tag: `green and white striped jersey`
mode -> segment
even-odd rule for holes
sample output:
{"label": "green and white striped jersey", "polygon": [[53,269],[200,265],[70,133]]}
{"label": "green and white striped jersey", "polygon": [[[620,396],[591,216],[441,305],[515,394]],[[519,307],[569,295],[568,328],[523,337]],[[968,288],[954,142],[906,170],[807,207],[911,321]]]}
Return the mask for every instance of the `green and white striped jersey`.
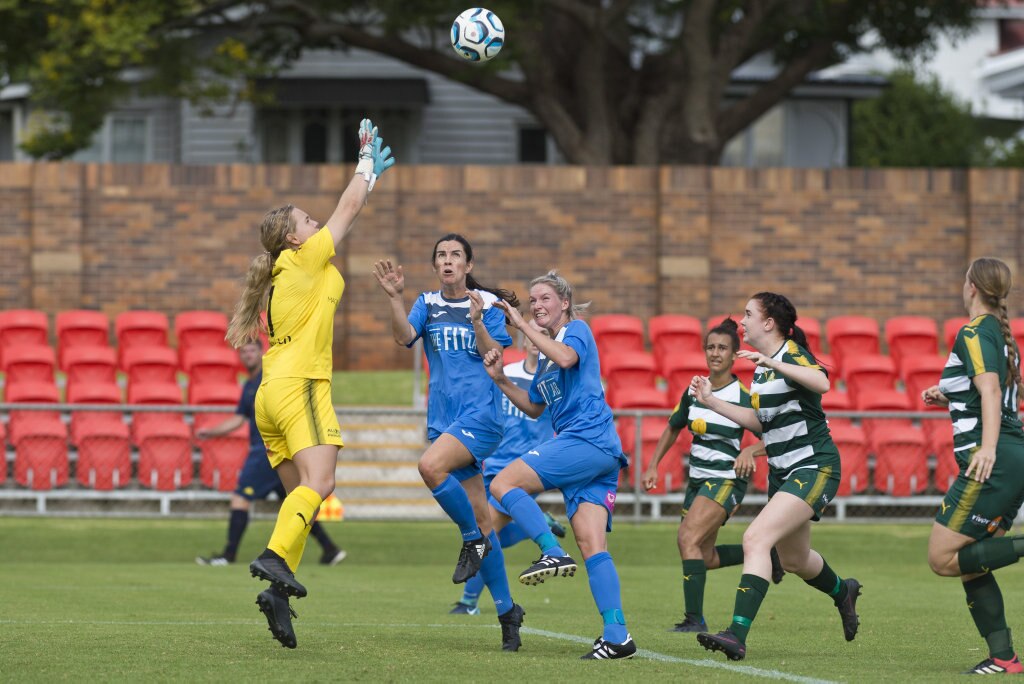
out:
{"label": "green and white striped jersey", "polygon": [[[768,368],[759,365],[755,370],[751,390],[752,404],[762,425],[762,438],[772,472],[786,474],[797,468],[815,468],[826,465],[839,466],[839,453],[832,440],[822,408],[820,395]],[[785,363],[821,369],[806,350],[792,340],[787,339],[780,349],[773,355],[773,359]]]}
{"label": "green and white striped jersey", "polygon": [[1018,404],[1017,387],[1012,381],[1007,383],[1008,370],[1007,365],[1008,350],[997,317],[984,313],[960,329],[942,374],[939,385],[941,391],[949,400],[949,409],[954,431],[954,453],[981,445],[981,397],[971,379],[977,375],[987,372],[997,373],[1002,391],[1001,433],[1021,437],[1022,425],[1017,411]]}
{"label": "green and white striped jersey", "polygon": [[[744,428],[727,418],[716,413],[701,403],[684,390],[683,394],[669,419],[669,424],[676,429],[688,428],[694,437],[689,459],[688,476],[690,480],[698,480],[716,478],[737,479],[734,468],[735,460],[740,451]],[[714,396],[724,401],[747,408],[752,407],[749,390],[734,376],[733,382],[713,392]]]}

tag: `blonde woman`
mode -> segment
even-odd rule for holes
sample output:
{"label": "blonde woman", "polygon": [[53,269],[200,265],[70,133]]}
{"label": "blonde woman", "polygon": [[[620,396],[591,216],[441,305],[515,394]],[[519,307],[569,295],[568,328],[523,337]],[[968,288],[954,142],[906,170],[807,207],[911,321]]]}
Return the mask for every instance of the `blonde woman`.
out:
{"label": "blonde woman", "polygon": [[281,506],[277,522],[265,551],[249,566],[253,576],[271,582],[270,588],[258,594],[257,603],[275,639],[291,649],[296,647],[288,596],[305,597],[308,591],[295,577],[309,531],[322,501],[334,491],[338,451],[342,444],[340,429],[331,399],[332,353],[334,314],[344,290],[344,279],[330,262],[338,245],[351,229],[377,178],[394,163],[371,121],[364,119],[359,128],[360,152],[356,172],[325,225],[297,207],[286,205],[267,212],[260,227],[260,240],[265,251],[251,262],[245,287],[228,330],[227,339],[236,348],[257,337],[264,328],[260,314],[265,311],[270,348],[264,356],[262,381],[256,396],[256,421],[270,460],[288,494]]}

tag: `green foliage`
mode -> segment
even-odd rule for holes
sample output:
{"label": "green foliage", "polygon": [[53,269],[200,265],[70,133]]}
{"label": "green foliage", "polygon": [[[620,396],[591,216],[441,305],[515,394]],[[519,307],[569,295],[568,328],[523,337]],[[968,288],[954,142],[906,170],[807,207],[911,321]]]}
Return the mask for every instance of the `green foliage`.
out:
{"label": "green foliage", "polygon": [[912,72],[901,69],[890,76],[890,86],[879,98],[857,102],[853,110],[853,130],[852,163],[857,166],[944,167],[966,167],[980,161],[982,137],[981,132],[968,104],[962,103],[942,88],[937,79],[917,80]]}

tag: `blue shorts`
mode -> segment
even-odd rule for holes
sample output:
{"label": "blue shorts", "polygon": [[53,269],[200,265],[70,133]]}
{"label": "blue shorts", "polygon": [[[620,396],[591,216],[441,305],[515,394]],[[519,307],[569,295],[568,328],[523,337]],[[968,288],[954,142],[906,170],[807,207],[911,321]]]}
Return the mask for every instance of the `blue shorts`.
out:
{"label": "blue shorts", "polygon": [[[497,429],[491,424],[485,424],[470,417],[459,417],[443,432],[456,438],[469,450],[474,459],[474,463],[450,472],[456,479],[461,482],[481,474],[483,461],[496,450],[503,437],[502,428]],[[440,434],[429,437],[432,443]]]}
{"label": "blue shorts", "polygon": [[545,489],[561,489],[565,503],[567,517],[571,520],[580,504],[584,502],[606,507],[608,514],[607,531],[611,531],[614,505],[622,462],[618,456],[609,454],[586,441],[572,436],[560,435],[536,447],[521,458],[536,473]]}
{"label": "blue shorts", "polygon": [[285,490],[277,473],[271,466],[266,451],[262,449],[251,449],[240,472],[236,489],[234,493],[250,501],[264,499],[272,492],[277,492],[279,497],[283,499],[286,494]]}

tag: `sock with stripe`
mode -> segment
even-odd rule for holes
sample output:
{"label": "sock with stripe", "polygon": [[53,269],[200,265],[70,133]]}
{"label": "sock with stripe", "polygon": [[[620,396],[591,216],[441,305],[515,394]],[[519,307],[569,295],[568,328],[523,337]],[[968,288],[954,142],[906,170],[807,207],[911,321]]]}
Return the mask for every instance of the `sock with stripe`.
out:
{"label": "sock with stripe", "polygon": [[698,617],[703,617],[703,602],[707,571],[705,562],[700,559],[695,560],[682,560],[683,578],[683,586],[685,609],[685,613]]}
{"label": "sock with stripe", "polygon": [[1024,536],[991,538],[968,544],[958,552],[958,561],[961,574],[972,574],[992,571],[1016,563],[1024,553]]}
{"label": "sock with stripe", "polygon": [[769,580],[750,574],[742,574],[737,591],[733,619],[729,629],[738,638],[740,642],[745,644],[751,625],[769,588]]}
{"label": "sock with stripe", "polygon": [[521,488],[512,488],[502,498],[500,503],[527,536],[537,544],[544,555],[555,556],[564,556],[568,555],[558,543],[536,501]]}
{"label": "sock with stripe", "polygon": [[460,482],[450,474],[439,486],[431,491],[432,495],[444,511],[459,527],[464,542],[480,538],[482,534],[477,523],[471,502]]}
{"label": "sock with stripe", "polygon": [[585,563],[587,569],[591,591],[604,624],[602,637],[607,641],[616,644],[625,643],[628,634],[622,609],[620,583],[612,557],[606,552],[600,552],[587,559]]}
{"label": "sock with stripe", "polygon": [[991,573],[985,573],[979,577],[963,583],[969,610],[979,632],[987,642],[991,657],[1003,660],[1013,659],[1014,653],[1010,631],[1006,624],[1003,596],[996,580]]}
{"label": "sock with stripe", "polygon": [[498,537],[501,543],[501,548],[508,548],[528,538],[520,526],[514,522],[510,522],[498,533]]}
{"label": "sock with stripe", "polygon": [[464,592],[459,602],[476,608],[485,583],[482,572],[479,572],[464,583]]}
{"label": "sock with stripe", "polygon": [[815,577],[805,581],[805,583],[832,597],[835,604],[837,605],[845,599],[848,593],[848,589],[839,576],[835,573],[823,558],[823,567],[820,573]]}
{"label": "sock with stripe", "polygon": [[249,511],[246,509],[234,509],[230,512],[227,543],[222,554],[228,561],[234,562],[236,558],[238,547],[248,524],[249,516]]}
{"label": "sock with stripe", "polygon": [[282,502],[276,524],[267,548],[288,561],[290,552],[293,546],[299,545],[296,549],[300,556],[305,540],[322,500],[320,496],[311,488],[299,485]]}
{"label": "sock with stripe", "polygon": [[744,559],[743,549],[741,544],[734,544],[730,545],[717,545],[715,548],[719,558],[719,568],[733,566],[742,564]]}
{"label": "sock with stripe", "polygon": [[506,571],[504,558],[500,543],[496,534],[492,530],[488,537],[492,545],[492,549],[482,561],[478,575],[481,576],[491,595],[498,615],[503,615],[513,608],[514,604],[511,595]]}

